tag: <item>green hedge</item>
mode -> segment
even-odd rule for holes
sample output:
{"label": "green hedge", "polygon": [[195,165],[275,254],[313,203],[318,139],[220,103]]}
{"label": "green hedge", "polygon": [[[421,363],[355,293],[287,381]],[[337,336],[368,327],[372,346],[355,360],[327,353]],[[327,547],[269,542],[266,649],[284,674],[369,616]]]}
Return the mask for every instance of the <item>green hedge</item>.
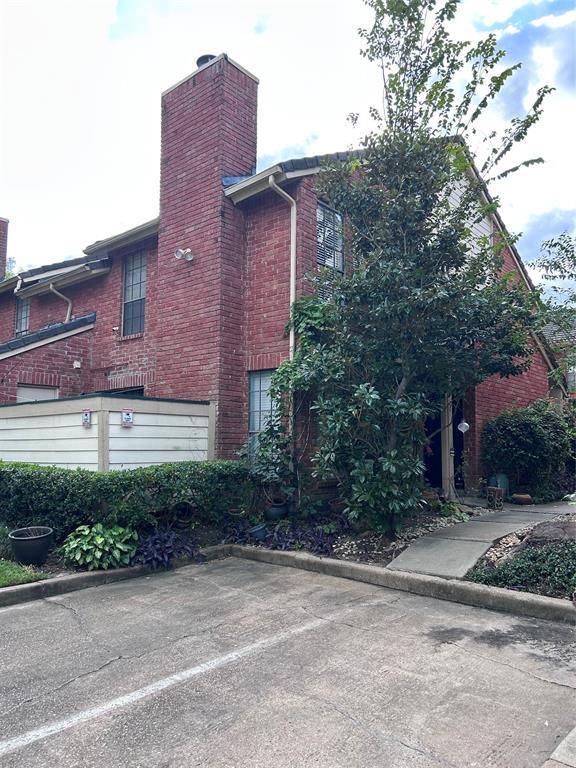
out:
{"label": "green hedge", "polygon": [[526,407],[505,411],[484,426],[481,438],[482,462],[487,478],[502,471],[509,477],[511,491],[526,491],[539,500],[559,498],[571,488],[569,478],[565,478],[568,462],[572,453],[571,427],[568,418],[557,406],[545,401],[537,401]]}
{"label": "green hedge", "polygon": [[250,491],[249,471],[244,463],[235,461],[208,461],[204,462],[182,462],[122,471],[97,472],[22,464],[0,463],[0,522],[12,528],[34,525],[47,525],[54,528],[57,539],[61,539],[81,524],[91,525],[100,522],[107,526],[119,525],[135,529],[170,514],[185,502],[193,507],[193,521],[203,524],[217,524],[228,510],[243,504]]}

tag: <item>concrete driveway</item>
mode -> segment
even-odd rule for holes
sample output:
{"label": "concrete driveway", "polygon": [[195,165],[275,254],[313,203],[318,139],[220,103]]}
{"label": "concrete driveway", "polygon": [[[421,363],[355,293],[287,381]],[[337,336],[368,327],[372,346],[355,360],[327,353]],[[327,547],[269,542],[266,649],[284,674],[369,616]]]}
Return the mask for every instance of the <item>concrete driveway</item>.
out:
{"label": "concrete driveway", "polygon": [[540,768],[576,722],[576,639],[573,627],[523,619],[316,574],[237,559],[228,559],[0,610],[0,764],[3,768],[132,767],[325,767],[432,768],[438,766],[465,768]]}

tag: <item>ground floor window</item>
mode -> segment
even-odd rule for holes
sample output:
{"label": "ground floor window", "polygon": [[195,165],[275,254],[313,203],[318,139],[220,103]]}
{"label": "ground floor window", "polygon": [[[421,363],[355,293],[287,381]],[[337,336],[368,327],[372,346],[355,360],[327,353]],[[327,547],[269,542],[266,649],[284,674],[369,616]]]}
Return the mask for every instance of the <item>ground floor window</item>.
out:
{"label": "ground floor window", "polygon": [[273,404],[269,394],[273,370],[265,370],[263,371],[253,371],[249,373],[249,439],[250,447],[253,448],[257,443],[258,435],[265,427],[273,412]]}
{"label": "ground floor window", "polygon": [[58,399],[59,395],[59,391],[57,387],[19,385],[17,388],[17,402],[30,402],[52,400]]}

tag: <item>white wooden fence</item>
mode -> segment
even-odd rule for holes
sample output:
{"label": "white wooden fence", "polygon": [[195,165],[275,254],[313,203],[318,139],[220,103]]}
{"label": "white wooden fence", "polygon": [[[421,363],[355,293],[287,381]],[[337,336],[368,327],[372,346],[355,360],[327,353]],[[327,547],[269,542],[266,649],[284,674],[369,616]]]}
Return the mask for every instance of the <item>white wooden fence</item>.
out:
{"label": "white wooden fence", "polygon": [[124,469],[178,461],[201,461],[214,457],[214,418],[212,406],[202,402],[108,396],[84,397],[0,406],[0,460],[15,461],[74,468],[79,467],[92,470]]}

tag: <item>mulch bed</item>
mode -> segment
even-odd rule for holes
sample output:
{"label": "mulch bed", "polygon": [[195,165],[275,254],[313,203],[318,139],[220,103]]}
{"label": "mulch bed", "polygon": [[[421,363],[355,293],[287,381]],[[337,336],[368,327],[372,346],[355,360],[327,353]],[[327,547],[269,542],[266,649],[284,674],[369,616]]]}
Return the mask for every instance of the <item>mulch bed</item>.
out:
{"label": "mulch bed", "polygon": [[403,528],[394,538],[375,531],[356,531],[342,519],[338,526],[340,530],[332,534],[321,530],[330,527],[331,519],[306,521],[300,520],[282,520],[278,524],[270,523],[267,527],[268,532],[265,541],[252,541],[247,533],[248,521],[239,521],[230,528],[224,541],[249,545],[263,548],[292,551],[306,551],[318,556],[372,564],[384,567],[409,546],[413,541],[438,529],[459,523],[485,512],[484,508],[459,504],[459,515],[446,517],[432,511],[419,511],[411,518],[407,519]]}

